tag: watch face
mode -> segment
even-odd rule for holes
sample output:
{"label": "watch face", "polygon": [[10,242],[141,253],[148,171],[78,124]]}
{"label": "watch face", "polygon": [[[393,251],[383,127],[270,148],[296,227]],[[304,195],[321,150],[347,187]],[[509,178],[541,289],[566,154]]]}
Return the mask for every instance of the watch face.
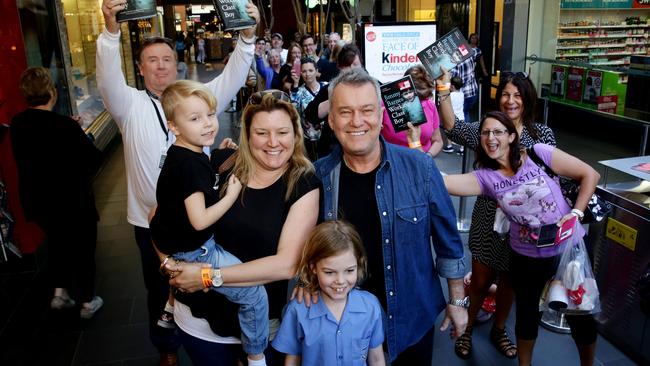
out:
{"label": "watch face", "polygon": [[223,283],[223,279],[222,279],[220,270],[217,269],[213,271],[212,280],[212,282],[214,287],[220,287]]}

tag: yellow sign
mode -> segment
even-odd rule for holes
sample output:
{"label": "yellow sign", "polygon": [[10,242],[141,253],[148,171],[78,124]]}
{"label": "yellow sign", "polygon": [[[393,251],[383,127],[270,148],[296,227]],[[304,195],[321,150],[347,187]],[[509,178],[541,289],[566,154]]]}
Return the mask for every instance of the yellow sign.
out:
{"label": "yellow sign", "polygon": [[610,217],[608,220],[606,230],[606,237],[616,242],[633,251],[635,251],[637,236],[637,230],[630,227]]}

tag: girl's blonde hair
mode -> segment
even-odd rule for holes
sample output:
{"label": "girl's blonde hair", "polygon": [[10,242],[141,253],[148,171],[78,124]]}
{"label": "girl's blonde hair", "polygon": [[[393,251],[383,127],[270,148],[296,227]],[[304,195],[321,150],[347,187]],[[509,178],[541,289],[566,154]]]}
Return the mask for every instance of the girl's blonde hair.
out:
{"label": "girl's blonde hair", "polygon": [[[293,129],[294,145],[293,153],[288,162],[288,166],[283,178],[286,182],[287,186],[287,190],[285,196],[285,201],[289,200],[299,179],[307,174],[313,174],[314,170],[313,165],[306,156],[303,139],[303,134],[298,113],[295,108],[291,103],[276,99],[272,93],[268,93],[262,97],[261,103],[257,104],[249,103],[246,107],[241,117],[242,127],[240,135],[238,155],[233,170],[232,174],[238,177],[244,188],[252,177],[255,160],[251,152],[249,142],[251,134],[251,127],[253,118],[257,113],[264,112],[271,112],[277,110],[285,111],[289,115]],[[225,193],[225,184],[221,192]]]}
{"label": "girl's blonde hair", "polygon": [[367,270],[367,260],[362,241],[354,226],[347,222],[340,220],[323,222],[315,228],[308,239],[304,249],[298,272],[300,284],[305,287],[308,291],[314,291],[319,289],[319,285],[317,275],[315,271],[317,263],[324,259],[341,254],[351,249],[357,261],[357,285],[363,282],[366,276]]}

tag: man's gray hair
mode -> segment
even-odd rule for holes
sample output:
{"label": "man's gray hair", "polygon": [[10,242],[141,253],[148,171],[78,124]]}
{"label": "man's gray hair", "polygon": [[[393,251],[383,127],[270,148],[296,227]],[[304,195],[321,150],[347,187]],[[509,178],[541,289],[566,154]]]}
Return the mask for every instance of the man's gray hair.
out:
{"label": "man's gray hair", "polygon": [[328,87],[328,98],[330,101],[330,113],[332,108],[331,100],[335,88],[342,84],[357,87],[367,84],[371,84],[375,89],[378,105],[381,104],[380,90],[378,81],[367,73],[364,69],[359,67],[360,68],[351,68],[342,72],[333,80],[331,82]]}

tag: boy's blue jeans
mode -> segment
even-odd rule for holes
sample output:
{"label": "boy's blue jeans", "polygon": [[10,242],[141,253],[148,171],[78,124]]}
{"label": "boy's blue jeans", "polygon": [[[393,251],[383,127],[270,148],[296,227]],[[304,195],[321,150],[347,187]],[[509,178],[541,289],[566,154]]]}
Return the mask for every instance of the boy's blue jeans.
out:
{"label": "boy's blue jeans", "polygon": [[[268,305],[267,294],[263,286],[241,287],[231,287],[222,286],[209,288],[223,295],[230,301],[240,305],[239,312],[239,321],[242,334],[242,349],[248,354],[262,354],[267,347],[269,334]],[[176,253],[172,257],[178,261],[208,263],[215,268],[222,268],[242,263],[238,258],[226,251],[211,238],[196,251]]]}

